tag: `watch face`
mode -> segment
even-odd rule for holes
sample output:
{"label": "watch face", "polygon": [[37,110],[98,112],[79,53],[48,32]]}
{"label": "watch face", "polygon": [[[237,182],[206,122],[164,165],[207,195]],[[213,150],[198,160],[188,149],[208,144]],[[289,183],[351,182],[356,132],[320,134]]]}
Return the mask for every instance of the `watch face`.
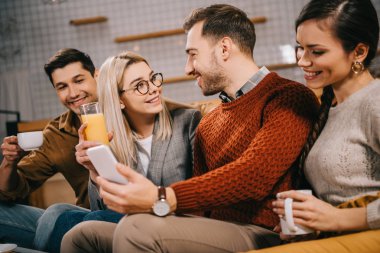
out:
{"label": "watch face", "polygon": [[159,200],[154,204],[153,209],[153,211],[155,215],[160,216],[165,216],[170,212],[170,208],[169,205],[166,200]]}

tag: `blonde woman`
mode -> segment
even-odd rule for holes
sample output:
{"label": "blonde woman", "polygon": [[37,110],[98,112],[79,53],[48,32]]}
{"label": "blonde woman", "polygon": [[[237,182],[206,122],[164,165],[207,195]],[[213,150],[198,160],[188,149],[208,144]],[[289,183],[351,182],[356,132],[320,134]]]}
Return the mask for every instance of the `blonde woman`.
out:
{"label": "blonde woman", "polygon": [[[100,68],[98,80],[98,95],[99,103],[105,116],[107,127],[112,133],[110,146],[118,161],[129,166],[140,173],[144,175],[157,185],[167,186],[177,181],[183,180],[191,176],[193,160],[192,153],[194,134],[201,117],[200,111],[188,108],[180,108],[181,104],[170,106],[178,108],[169,111],[166,100],[162,97],[162,89],[163,77],[161,73],[155,73],[144,58],[137,54],[128,51],[107,59]],[[62,236],[74,225],[84,220],[102,220],[116,222],[121,218],[121,214],[108,210],[93,212],[74,210],[62,214],[58,219],[50,239],[49,251],[58,252]],[[76,148],[76,155],[77,161],[89,170],[91,179],[89,185],[90,206],[92,211],[106,209],[103,205],[95,184],[98,175],[86,154],[88,148],[99,145],[99,143],[84,140],[83,131],[86,125],[82,125],[79,130],[80,140]]]}

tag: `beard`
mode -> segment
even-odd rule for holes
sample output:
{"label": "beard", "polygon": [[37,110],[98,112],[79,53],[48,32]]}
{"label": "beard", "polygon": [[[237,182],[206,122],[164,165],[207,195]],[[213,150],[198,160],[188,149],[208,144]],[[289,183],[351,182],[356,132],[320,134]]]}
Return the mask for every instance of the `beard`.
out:
{"label": "beard", "polygon": [[201,74],[202,82],[203,80],[201,87],[202,92],[205,96],[209,96],[222,92],[225,88],[228,85],[229,81],[228,77],[224,74],[223,70],[216,60],[216,56],[215,58],[214,54],[211,60],[211,66],[215,66],[208,71],[203,73],[198,72]]}

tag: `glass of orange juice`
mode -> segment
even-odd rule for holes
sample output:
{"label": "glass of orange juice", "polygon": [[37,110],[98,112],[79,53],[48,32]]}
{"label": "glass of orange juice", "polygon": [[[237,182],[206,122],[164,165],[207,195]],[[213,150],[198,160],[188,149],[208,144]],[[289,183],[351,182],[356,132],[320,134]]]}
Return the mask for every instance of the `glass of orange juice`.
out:
{"label": "glass of orange juice", "polygon": [[101,111],[98,102],[93,102],[91,103],[84,104],[80,106],[80,111],[81,115],[82,123],[87,123],[87,127],[85,129],[85,139],[91,141],[98,141],[104,144],[109,145],[108,135],[106,127],[104,115]]}

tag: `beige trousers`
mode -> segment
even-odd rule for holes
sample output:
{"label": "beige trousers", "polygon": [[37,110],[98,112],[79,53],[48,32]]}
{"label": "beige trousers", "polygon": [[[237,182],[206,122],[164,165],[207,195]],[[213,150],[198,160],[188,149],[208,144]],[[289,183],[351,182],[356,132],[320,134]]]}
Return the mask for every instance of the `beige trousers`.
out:
{"label": "beige trousers", "polygon": [[124,217],[118,224],[95,221],[84,222],[77,225],[64,236],[61,246],[61,253],[92,252],[128,252],[132,253],[143,252],[179,252],[181,253],[192,252],[222,253],[244,251],[278,245],[280,244],[280,240],[277,234],[271,231],[257,226],[226,222],[195,216],[168,216],[163,218],[148,214],[137,214]]}

